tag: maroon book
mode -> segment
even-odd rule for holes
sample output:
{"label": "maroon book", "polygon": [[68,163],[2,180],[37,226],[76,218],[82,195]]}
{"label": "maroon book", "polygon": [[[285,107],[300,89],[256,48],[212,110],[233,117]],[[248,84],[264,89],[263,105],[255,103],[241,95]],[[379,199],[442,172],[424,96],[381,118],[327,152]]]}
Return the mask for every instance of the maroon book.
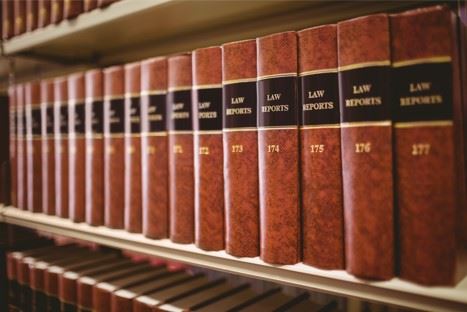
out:
{"label": "maroon book", "polygon": [[38,22],[38,27],[41,28],[46,26],[50,24],[51,18],[51,0],[38,0],[38,19],[37,24]]}
{"label": "maroon book", "polygon": [[192,69],[191,54],[181,54],[168,58],[168,95],[167,100],[169,139],[169,182],[170,224],[170,237],[172,241],[179,243],[192,243],[194,239],[194,191],[193,146],[192,103],[191,95],[192,83]]}
{"label": "maroon book", "polygon": [[115,2],[120,1],[118,0],[97,0],[97,7],[102,8],[106,7]]}
{"label": "maroon book", "polygon": [[192,55],[193,73],[193,107],[194,151],[194,181],[195,237],[195,245],[205,250],[219,250],[224,249],[224,201],[223,156],[222,129],[222,60],[220,47],[210,47],[195,50]]}
{"label": "maroon book", "polygon": [[17,148],[17,124],[16,89],[14,85],[8,87],[9,104],[10,128],[10,143],[9,147],[10,159],[10,187],[11,185],[10,194],[10,202],[13,207],[18,207],[17,197],[17,193],[18,181],[17,183],[18,175],[18,171],[17,167],[18,163]]}
{"label": "maroon book", "polygon": [[337,34],[336,25],[325,25],[298,31],[299,47],[299,68],[301,84],[301,105],[300,128],[302,211],[302,254],[304,263],[325,269],[344,269],[344,225],[342,193],[342,181],[339,98],[338,87],[337,60]]}
{"label": "maroon book", "polygon": [[164,56],[145,60],[141,62],[141,125],[142,189],[143,235],[152,238],[164,238],[168,237],[168,214],[169,210],[168,191],[168,154],[166,97],[167,93],[167,60]]}
{"label": "maroon book", "polygon": [[25,109],[24,88],[22,84],[18,84],[15,89],[16,95],[15,97],[17,110],[16,109],[17,131],[17,175],[17,207],[21,209],[26,209],[27,196],[26,185],[26,170],[25,131],[26,128],[25,123]]}
{"label": "maroon book", "polygon": [[63,18],[66,19],[71,19],[76,17],[80,14],[84,12],[84,1],[82,0],[65,0],[63,6]]}
{"label": "maroon book", "polygon": [[257,86],[258,110],[258,137],[259,183],[261,245],[260,256],[264,262],[279,264],[294,264],[300,260],[300,247],[299,166],[299,143],[297,85],[297,36],[295,32],[285,32],[263,37],[257,39],[257,47],[258,65],[257,72],[258,82]]}
{"label": "maroon book", "polygon": [[24,33],[26,30],[26,0],[11,0],[14,4],[14,35],[17,36]]}
{"label": "maroon book", "polygon": [[465,186],[465,172],[463,152],[464,137],[463,137],[461,88],[459,72],[460,67],[456,31],[457,23],[455,14],[447,7],[440,6],[413,10],[391,16],[392,52],[393,67],[394,121],[397,202],[400,257],[399,262],[401,278],[428,285],[453,285],[467,273],[462,266],[461,258],[465,252],[461,234],[466,225],[464,217],[466,205]]}
{"label": "maroon book", "polygon": [[65,0],[50,0],[51,2],[51,6],[50,23],[55,24],[57,24],[63,20],[64,6],[64,4]]}
{"label": "maroon book", "polygon": [[30,32],[38,28],[38,1],[36,0],[26,0],[26,32]]}
{"label": "maroon book", "polygon": [[84,12],[87,12],[93,10],[97,8],[98,0],[84,0],[83,8]]}
{"label": "maroon book", "polygon": [[345,21],[338,24],[338,51],[341,127],[341,145],[343,184],[343,194],[345,221],[346,267],[348,272],[358,277],[376,279],[391,279],[394,275],[394,247],[392,149],[392,130],[388,81],[390,81],[390,59],[389,20],[387,14],[377,14]]}
{"label": "maroon book", "polygon": [[2,39],[6,40],[7,39],[11,38],[14,34],[14,1],[2,1]]}
{"label": "maroon book", "polygon": [[256,40],[246,40],[222,45],[223,103],[223,133],[224,167],[225,224],[225,236],[226,251],[230,254],[240,257],[254,257],[259,255],[259,218],[258,163],[257,116],[256,77],[257,73],[256,56]]}
{"label": "maroon book", "polygon": [[42,206],[43,212],[49,215],[54,215],[56,210],[55,203],[55,161],[54,144],[55,146],[54,137],[54,84],[52,79],[41,81],[41,134],[42,138],[41,142],[42,144],[41,150],[42,160]]}

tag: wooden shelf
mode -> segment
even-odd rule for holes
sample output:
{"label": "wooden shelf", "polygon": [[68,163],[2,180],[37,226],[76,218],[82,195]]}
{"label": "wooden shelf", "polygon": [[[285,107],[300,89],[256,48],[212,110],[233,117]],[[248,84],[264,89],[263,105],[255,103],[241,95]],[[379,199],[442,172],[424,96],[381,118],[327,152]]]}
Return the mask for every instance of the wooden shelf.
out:
{"label": "wooden shelf", "polygon": [[207,252],[199,249],[192,244],[188,245],[176,244],[167,239],[159,240],[146,239],[142,234],[133,234],[120,230],[115,230],[102,227],[95,227],[82,223],[74,223],[69,220],[47,215],[29,212],[10,207],[2,207],[0,211],[0,221],[46,232],[75,238],[117,248],[124,249],[204,267],[208,268],[299,287],[307,289],[358,298],[416,309],[434,311],[467,311],[467,277],[455,287],[424,287],[395,278],[389,281],[381,282],[371,282],[357,279],[343,271],[331,271],[321,270],[302,264],[278,266],[265,264],[258,258],[238,258],[228,255],[224,251],[214,252]]}

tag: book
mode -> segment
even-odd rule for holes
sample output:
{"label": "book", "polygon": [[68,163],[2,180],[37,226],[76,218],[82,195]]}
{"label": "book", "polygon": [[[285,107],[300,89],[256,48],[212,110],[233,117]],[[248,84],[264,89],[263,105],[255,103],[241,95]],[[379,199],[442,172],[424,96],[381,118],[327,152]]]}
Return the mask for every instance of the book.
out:
{"label": "book", "polygon": [[303,263],[325,269],[345,269],[344,248],[344,219],[343,214],[340,121],[337,64],[337,25],[325,25],[306,29],[298,32],[299,48],[300,102],[300,142],[301,164],[302,247]]}
{"label": "book", "polygon": [[293,264],[299,261],[300,255],[300,244],[299,169],[299,140],[297,86],[297,37],[295,32],[284,32],[262,37],[257,39],[257,87],[258,109],[257,115],[258,125],[259,194],[260,208],[260,258],[267,263],[284,264]]}
{"label": "book", "polygon": [[66,19],[71,19],[76,17],[82,13],[84,12],[84,1],[82,0],[65,0],[63,4],[63,11],[64,9],[63,18]]}
{"label": "book", "polygon": [[26,128],[25,125],[25,109],[24,88],[22,84],[17,84],[15,88],[16,113],[17,119],[17,149],[16,147],[17,155],[17,207],[24,210],[26,209],[27,194],[26,187],[26,172],[25,133]]}
{"label": "book", "polygon": [[46,26],[50,24],[51,20],[51,0],[38,0],[38,18],[37,25],[38,23],[38,28],[41,28]]}
{"label": "book", "polygon": [[187,53],[174,56],[168,57],[168,93],[167,97],[168,123],[169,134],[168,137],[169,147],[168,151],[169,157],[169,169],[170,237],[173,242],[180,243],[192,243],[194,239],[194,189],[193,146],[192,101],[191,95],[192,83],[192,69],[191,54]]}
{"label": "book", "polygon": [[26,30],[26,0],[13,0],[14,6],[14,35],[17,36],[24,33]]}
{"label": "book", "polygon": [[338,23],[338,52],[341,136],[341,146],[345,232],[346,270],[357,277],[384,280],[394,277],[394,241],[392,153],[392,131],[389,82],[390,78],[390,63],[389,20],[385,13],[356,18]]}
{"label": "book", "polygon": [[124,111],[124,211],[124,226],[127,231],[139,233],[142,232],[142,218],[141,195],[141,129],[140,106],[141,74],[140,62],[124,64],[125,81],[124,92],[125,92]]}
{"label": "book", "polygon": [[25,84],[25,94],[26,132],[26,151],[27,189],[27,206],[29,211],[34,212],[42,212],[42,169],[41,158],[42,154],[41,149],[42,145],[41,128],[40,94],[40,83],[38,82],[30,82]]}
{"label": "book", "polygon": [[10,154],[9,147],[11,143],[10,140],[10,120],[11,118],[9,110],[9,99],[7,94],[3,94],[5,95],[0,96],[0,123],[4,125],[2,130],[0,132],[0,199],[0,203],[6,205],[11,205],[10,200]]}
{"label": "book", "polygon": [[10,139],[9,149],[10,169],[10,202],[13,207],[18,207],[17,197],[18,177],[18,172],[17,137],[17,120],[16,89],[14,85],[10,85],[8,88],[9,107],[9,111]]}
{"label": "book", "polygon": [[69,218],[69,163],[68,132],[68,98],[67,77],[60,77],[54,79],[54,133],[54,139],[55,187],[55,199],[56,215],[63,218]]}
{"label": "book", "polygon": [[85,109],[85,86],[84,73],[76,73],[68,76],[67,82],[68,94],[68,143],[69,157],[68,164],[69,180],[68,184],[69,200],[69,218],[75,222],[85,222],[85,186],[86,182],[85,177],[85,141],[84,137]]}
{"label": "book", "polygon": [[194,158],[194,195],[195,223],[195,243],[197,247],[206,250],[219,250],[224,249],[224,209],[223,164],[222,117],[222,59],[220,47],[209,47],[195,50],[192,54],[193,86],[192,96],[193,100]]}
{"label": "book", "polygon": [[42,146],[41,150],[42,158],[42,206],[44,214],[54,215],[56,210],[55,203],[55,154],[54,149],[55,145],[54,134],[54,83],[52,79],[47,80],[41,80],[41,128]]}
{"label": "book", "polygon": [[26,22],[25,30],[26,32],[30,32],[38,28],[38,1],[36,0],[25,0],[26,2]]}
{"label": "book", "polygon": [[225,216],[225,244],[226,252],[237,257],[254,257],[259,255],[259,217],[258,162],[257,115],[256,80],[257,73],[256,56],[256,40],[237,41],[222,45],[223,123],[223,141]]}
{"label": "book", "polygon": [[52,2],[51,3],[50,24],[56,24],[60,23],[63,19],[63,9],[65,0],[49,0]]}
{"label": "book", "polygon": [[115,2],[120,1],[118,0],[97,0],[97,7],[102,8],[104,8]]}
{"label": "book", "polygon": [[14,1],[2,1],[2,39],[6,40],[7,39],[11,38],[14,34]]}
{"label": "book", "polygon": [[461,266],[461,259],[465,252],[461,234],[465,224],[465,168],[463,152],[464,145],[460,73],[460,61],[458,53],[457,21],[454,13],[447,6],[434,6],[395,14],[390,17],[392,37],[391,41],[394,103],[395,180],[397,195],[398,221],[397,219],[400,278],[427,285],[453,285],[467,273]]}
{"label": "book", "polygon": [[97,8],[98,1],[96,0],[84,0],[83,8],[84,12],[88,12]]}
{"label": "book", "polygon": [[167,127],[167,111],[166,107],[167,93],[167,59],[164,57],[146,59],[141,62],[141,131],[142,193],[143,234],[150,238],[164,238],[168,237],[168,229],[169,223],[168,216],[169,212],[168,175],[168,150]]}
{"label": "book", "polygon": [[104,113],[103,117],[104,135],[104,224],[111,228],[124,228],[124,133],[124,72],[122,66],[113,66],[103,70],[104,78]]}
{"label": "book", "polygon": [[104,109],[103,102],[103,74],[101,69],[94,69],[85,72],[85,217],[88,224],[97,226],[104,224],[104,168],[103,137],[103,113]]}

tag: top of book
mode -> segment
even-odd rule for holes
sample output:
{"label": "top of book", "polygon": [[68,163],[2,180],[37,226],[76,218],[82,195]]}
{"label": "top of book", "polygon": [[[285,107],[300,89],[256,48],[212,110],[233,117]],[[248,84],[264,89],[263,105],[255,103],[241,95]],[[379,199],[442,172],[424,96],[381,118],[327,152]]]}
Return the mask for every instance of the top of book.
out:
{"label": "top of book", "polygon": [[233,81],[247,79],[256,79],[257,74],[256,53],[256,39],[249,39],[251,40],[246,40],[227,43],[222,46],[222,64],[223,68],[222,75],[223,82]]}
{"label": "top of book", "polygon": [[123,66],[114,66],[103,69],[104,79],[104,96],[111,97],[116,97],[124,95],[124,73]]}
{"label": "top of book", "polygon": [[174,90],[184,88],[190,88],[192,85],[192,64],[191,53],[186,53],[177,55],[168,58],[168,88]]}
{"label": "top of book", "polygon": [[80,72],[79,73],[75,73],[68,76],[68,99],[71,100],[79,101],[83,101],[85,97],[84,73]]}
{"label": "top of book", "polygon": [[88,99],[98,99],[103,97],[103,73],[101,69],[92,69],[85,72],[85,98]]}
{"label": "top of book", "polygon": [[302,30],[298,32],[299,48],[299,72],[303,73],[311,71],[324,70],[330,70],[337,69],[337,27],[334,23],[329,25],[323,25]]}
{"label": "top of book", "polygon": [[141,67],[140,62],[135,62],[131,63],[128,63],[124,65],[125,77],[125,83],[124,81],[125,89],[125,94],[133,96],[134,95],[139,95],[141,90]]}
{"label": "top of book", "polygon": [[53,79],[44,79],[40,81],[41,86],[40,95],[41,99],[41,103],[46,103],[48,104],[53,103],[54,99],[54,83]]}
{"label": "top of book", "polygon": [[257,38],[257,77],[263,77],[297,73],[297,36],[295,31],[288,31]]}
{"label": "top of book", "polygon": [[167,90],[167,57],[155,57],[141,61],[141,91],[163,91]]}
{"label": "top of book", "polygon": [[203,48],[193,51],[192,55],[193,77],[193,86],[219,85],[222,83],[222,64],[221,49],[218,45],[214,47]]}

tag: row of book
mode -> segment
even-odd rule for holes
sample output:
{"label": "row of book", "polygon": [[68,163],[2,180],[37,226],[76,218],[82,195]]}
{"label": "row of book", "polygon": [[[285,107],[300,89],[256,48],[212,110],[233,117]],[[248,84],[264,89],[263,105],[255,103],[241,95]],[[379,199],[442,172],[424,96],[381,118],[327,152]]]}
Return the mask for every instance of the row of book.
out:
{"label": "row of book", "polygon": [[169,237],[175,243],[193,243],[205,250],[224,250],[237,257],[259,257],[266,262],[276,264],[294,264],[299,262],[325,269],[344,269],[360,278],[387,279],[397,276],[423,284],[452,284],[464,274],[459,263],[467,237],[463,111],[456,30],[457,17],[447,6],[434,6],[391,15],[377,14],[294,32],[287,32],[196,50],[192,52],[73,74],[66,77],[20,84],[10,88],[12,189],[13,206],[113,228],[121,228],[157,239]]}
{"label": "row of book", "polygon": [[20,35],[24,33],[33,31],[36,29],[45,27],[52,24],[58,24],[63,21],[72,19],[83,13],[99,8],[104,8],[117,0],[1,0],[2,4],[1,10],[2,16],[1,33],[4,40]]}
{"label": "row of book", "polygon": [[282,292],[279,286],[260,292],[253,290],[248,282],[233,283],[222,277],[209,277],[202,273],[192,273],[181,268],[173,269],[161,262],[152,263],[121,256],[114,252],[106,251],[92,250],[74,245],[49,246],[7,253],[8,292],[10,311],[82,311],[111,312],[190,311],[216,312],[221,311],[308,311],[337,311],[337,304],[334,300],[324,305],[309,300],[309,294],[305,292],[295,296],[288,295]]}

